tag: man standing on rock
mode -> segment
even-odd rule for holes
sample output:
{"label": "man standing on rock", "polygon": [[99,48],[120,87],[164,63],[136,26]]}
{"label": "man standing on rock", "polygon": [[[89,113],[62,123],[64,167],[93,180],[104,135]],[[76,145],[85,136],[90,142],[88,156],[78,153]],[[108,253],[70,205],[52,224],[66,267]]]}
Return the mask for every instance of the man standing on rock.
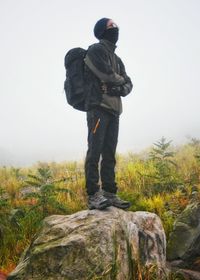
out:
{"label": "man standing on rock", "polygon": [[[123,209],[130,207],[130,203],[122,200],[116,195],[117,191],[117,185],[115,181],[115,168],[116,162],[115,155],[118,138],[119,122],[119,117],[122,112],[122,104],[121,97],[129,94],[132,89],[132,83],[129,77],[127,76],[123,62],[115,53],[116,43],[118,40],[119,28],[112,19],[106,18],[99,19],[94,27],[94,35],[100,41],[89,47],[85,60],[86,83],[88,87],[88,93],[85,104],[87,112],[88,138],[88,149],[86,157],[85,166],[86,187],[88,196],[88,205],[89,209],[104,209],[110,205]],[[102,189],[100,189],[99,180],[99,174],[101,179]],[[101,161],[99,166],[100,156]]]}

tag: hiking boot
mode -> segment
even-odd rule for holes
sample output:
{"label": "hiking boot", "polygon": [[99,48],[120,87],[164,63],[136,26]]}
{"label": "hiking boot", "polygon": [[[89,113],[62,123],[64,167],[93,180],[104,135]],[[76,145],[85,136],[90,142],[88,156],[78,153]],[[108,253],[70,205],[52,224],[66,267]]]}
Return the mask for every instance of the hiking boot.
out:
{"label": "hiking boot", "polygon": [[99,190],[98,192],[97,192],[93,195],[89,195],[88,198],[88,207],[90,210],[95,209],[103,210],[104,209],[111,205],[108,199],[105,198]]}
{"label": "hiking boot", "polygon": [[114,193],[106,192],[107,191],[102,191],[103,196],[107,199],[109,200],[110,205],[114,206],[121,209],[126,209],[130,207],[131,205],[131,203],[127,201],[125,201],[121,199]]}

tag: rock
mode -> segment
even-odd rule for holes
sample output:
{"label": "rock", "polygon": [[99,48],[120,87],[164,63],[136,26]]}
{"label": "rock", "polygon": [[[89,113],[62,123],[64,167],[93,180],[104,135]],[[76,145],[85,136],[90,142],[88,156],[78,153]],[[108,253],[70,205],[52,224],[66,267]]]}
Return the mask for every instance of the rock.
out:
{"label": "rock", "polygon": [[185,268],[187,265],[184,261],[179,259],[180,260],[175,260],[171,262],[169,262],[169,264],[172,270],[173,270],[173,268],[177,269],[181,268]]}
{"label": "rock", "polygon": [[9,280],[74,280],[81,280],[94,279],[95,275],[102,277],[97,279],[111,279],[124,280],[132,279],[133,267],[139,259],[145,265],[156,264],[160,269],[165,269],[166,257],[166,245],[165,234],[160,220],[158,216],[152,213],[144,212],[127,212],[110,206],[108,209],[103,211],[95,210],[86,210],[78,212],[74,214],[65,216],[61,215],[55,215],[48,217],[44,220],[43,227],[33,242],[23,255],[18,266],[8,277]]}
{"label": "rock", "polygon": [[172,277],[172,279],[178,279],[195,280],[200,280],[200,272],[195,270],[189,269],[185,269],[183,268],[187,266],[187,264],[180,260],[175,260],[177,261],[167,262],[167,267],[172,274],[173,272],[172,276],[173,274],[175,278]]}
{"label": "rock", "polygon": [[180,269],[179,272],[179,273],[183,275],[185,279],[192,280],[200,280],[200,272],[196,271],[188,270],[184,269]]}
{"label": "rock", "polygon": [[181,259],[189,264],[195,261],[200,255],[200,203],[192,204],[187,207],[181,214],[176,221],[174,225],[174,228],[169,238],[167,250],[167,255],[169,260],[174,260]]}

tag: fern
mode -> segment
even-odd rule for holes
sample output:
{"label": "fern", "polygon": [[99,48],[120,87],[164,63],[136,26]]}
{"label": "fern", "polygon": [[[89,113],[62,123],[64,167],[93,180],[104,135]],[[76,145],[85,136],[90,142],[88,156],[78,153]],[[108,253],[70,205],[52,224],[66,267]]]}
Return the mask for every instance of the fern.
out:
{"label": "fern", "polygon": [[28,174],[28,180],[26,180],[26,183],[37,188],[38,188],[38,192],[34,192],[26,195],[24,199],[26,199],[35,198],[36,200],[35,204],[31,207],[31,210],[37,209],[36,208],[41,210],[43,217],[53,212],[58,211],[66,212],[67,210],[65,206],[57,201],[57,194],[61,192],[64,193],[72,193],[72,191],[66,188],[67,189],[61,188],[59,188],[59,184],[64,182],[67,180],[64,178],[57,180],[55,180],[52,175],[51,169],[46,167],[44,168],[38,168],[36,174]]}

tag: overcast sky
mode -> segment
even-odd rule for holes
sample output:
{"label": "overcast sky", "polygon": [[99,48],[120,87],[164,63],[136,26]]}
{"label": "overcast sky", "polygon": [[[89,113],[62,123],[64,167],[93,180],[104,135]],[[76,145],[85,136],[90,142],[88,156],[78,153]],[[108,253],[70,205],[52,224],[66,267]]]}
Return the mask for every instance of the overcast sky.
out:
{"label": "overcast sky", "polygon": [[73,109],[67,104],[63,90],[63,82],[65,77],[64,60],[65,52],[74,47],[81,47],[86,48],[91,44],[97,42],[93,34],[93,27],[97,20],[103,17],[111,18],[120,26],[120,35],[116,52],[123,60],[128,74],[132,79],[134,88],[131,94],[123,99],[123,112],[120,119],[120,132],[117,152],[122,153],[139,151],[147,147],[164,136],[175,144],[184,143],[188,136],[200,138],[200,31],[200,0],[125,0],[121,1],[111,0],[86,0],[82,1],[70,0],[0,0],[0,79],[0,164],[31,164],[37,161],[50,161],[77,160],[84,159],[87,147],[87,129],[85,113]]}

